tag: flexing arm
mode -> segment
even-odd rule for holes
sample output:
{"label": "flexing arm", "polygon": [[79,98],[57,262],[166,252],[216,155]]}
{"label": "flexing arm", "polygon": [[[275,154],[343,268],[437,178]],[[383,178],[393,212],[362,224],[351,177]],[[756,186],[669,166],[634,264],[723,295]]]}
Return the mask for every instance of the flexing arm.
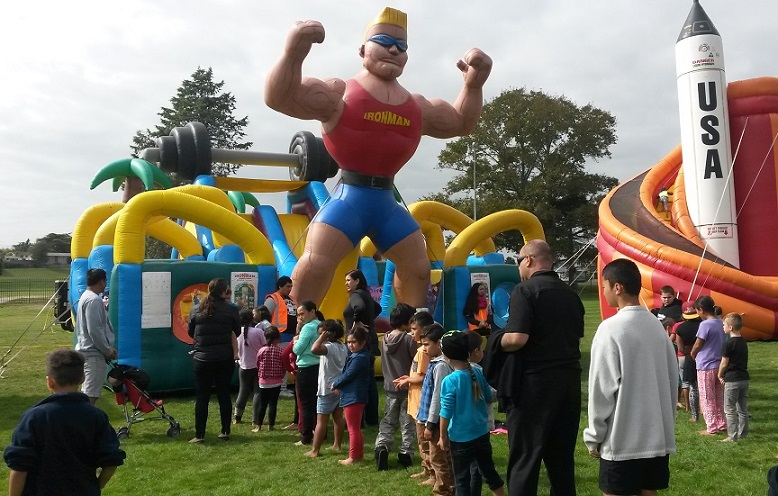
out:
{"label": "flexing arm", "polygon": [[422,134],[438,138],[449,138],[470,134],[475,128],[481,113],[483,105],[483,93],[482,88],[490,73],[492,66],[492,59],[479,49],[475,48],[467,52],[462,60],[458,61],[457,66],[463,74],[464,80],[464,86],[453,105],[440,99],[428,100],[420,95],[413,95],[422,110]]}
{"label": "flexing arm", "polygon": [[342,97],[345,91],[345,83],[341,80],[322,81],[316,78],[302,78],[302,64],[314,43],[322,43],[325,36],[324,28],[318,21],[310,21],[297,22],[288,35],[284,52],[268,76],[265,88],[265,102],[270,108],[296,118],[325,122],[336,116],[342,107]]}

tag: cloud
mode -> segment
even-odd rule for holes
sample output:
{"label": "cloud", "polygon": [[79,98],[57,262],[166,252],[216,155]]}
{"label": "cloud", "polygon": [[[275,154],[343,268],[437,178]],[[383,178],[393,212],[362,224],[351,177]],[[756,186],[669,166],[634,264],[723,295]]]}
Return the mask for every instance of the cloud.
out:
{"label": "cloud", "polygon": [[[249,116],[248,137],[256,150],[284,152],[294,132],[304,129],[319,133],[318,123],[298,121],[272,111],[263,104],[262,94],[266,73],[282,51],[287,30],[298,19],[318,19],[326,26],[326,41],[313,49],[303,68],[307,75],[347,78],[361,67],[357,52],[365,26],[381,6],[361,1],[300,0],[294,3],[239,0],[180,2],[146,0],[120,3],[89,0],[76,4],[45,0],[11,3],[4,8],[4,28],[0,33],[0,64],[4,74],[0,81],[0,161],[7,178],[0,183],[3,212],[0,247],[53,232],[70,232],[83,211],[92,204],[120,199],[106,182],[93,192],[87,188],[97,170],[111,161],[128,156],[131,139],[136,131],[156,125],[160,107],[168,105],[180,83],[200,67],[213,67],[215,76],[237,98],[236,116]],[[509,87],[526,87],[566,96],[579,104],[590,103],[616,115],[618,143],[611,148],[613,159],[591,164],[592,170],[626,179],[655,164],[679,142],[673,45],[692,3],[672,0],[605,2],[467,2],[459,0],[444,3],[398,0],[392,5],[409,13],[409,65],[401,81],[409,90],[453,101],[462,83],[454,62],[475,45],[492,55],[495,65],[484,95],[490,99]],[[777,3],[766,0],[722,4],[706,0],[703,5],[724,38],[728,80],[769,75],[774,66],[772,50]],[[442,189],[452,173],[435,169],[436,157],[446,142],[425,137],[416,155],[397,177],[398,187],[407,203]],[[286,177],[288,172],[275,168],[253,168],[239,172],[241,176]],[[283,208],[283,198],[270,202]]]}

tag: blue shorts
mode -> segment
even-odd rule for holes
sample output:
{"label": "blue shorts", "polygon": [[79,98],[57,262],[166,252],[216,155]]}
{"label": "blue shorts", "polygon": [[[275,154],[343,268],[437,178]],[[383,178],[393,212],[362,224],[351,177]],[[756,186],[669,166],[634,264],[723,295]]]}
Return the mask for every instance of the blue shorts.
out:
{"label": "blue shorts", "polygon": [[339,393],[331,393],[324,396],[317,396],[317,401],[316,410],[317,414],[326,415],[330,415],[339,407],[340,397]]}
{"label": "blue shorts", "polygon": [[341,183],[319,211],[313,221],[327,224],[343,232],[355,246],[367,235],[380,251],[384,252],[390,249],[397,243],[416,231],[420,229],[419,225],[406,209],[397,203],[392,190],[382,190],[350,185],[346,185]]}

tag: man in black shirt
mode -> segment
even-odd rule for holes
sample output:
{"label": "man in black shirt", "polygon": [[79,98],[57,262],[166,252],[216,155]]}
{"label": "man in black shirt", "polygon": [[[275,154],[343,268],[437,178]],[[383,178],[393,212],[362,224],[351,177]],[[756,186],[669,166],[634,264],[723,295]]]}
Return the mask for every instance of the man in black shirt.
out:
{"label": "man in black shirt", "polygon": [[579,341],[583,337],[584,321],[584,307],[576,292],[560,279],[552,269],[553,259],[549,245],[543,240],[531,240],[520,249],[518,261],[522,282],[515,287],[511,295],[509,318],[499,343],[504,352],[517,354],[515,395],[506,404],[509,448],[508,471],[507,475],[509,495],[537,495],[540,462],[545,463],[553,495],[575,495],[574,452],[578,435],[581,407],[581,374]]}

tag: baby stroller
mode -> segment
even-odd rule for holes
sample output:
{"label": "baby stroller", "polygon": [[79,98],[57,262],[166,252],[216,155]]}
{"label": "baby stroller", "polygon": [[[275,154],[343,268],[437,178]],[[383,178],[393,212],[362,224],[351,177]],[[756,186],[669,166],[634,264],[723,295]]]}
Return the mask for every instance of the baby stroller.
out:
{"label": "baby stroller", "polygon": [[[145,420],[166,420],[169,424],[166,436],[173,437],[180,435],[180,425],[172,416],[166,413],[162,400],[155,400],[145,391],[151,381],[148,374],[136,367],[111,363],[112,367],[108,374],[108,387],[115,395],[116,403],[123,406],[126,421],[128,425],[120,427],[117,431],[117,436],[120,440],[127,439],[132,425]],[[160,417],[148,418],[144,415],[154,411],[158,413]]]}

